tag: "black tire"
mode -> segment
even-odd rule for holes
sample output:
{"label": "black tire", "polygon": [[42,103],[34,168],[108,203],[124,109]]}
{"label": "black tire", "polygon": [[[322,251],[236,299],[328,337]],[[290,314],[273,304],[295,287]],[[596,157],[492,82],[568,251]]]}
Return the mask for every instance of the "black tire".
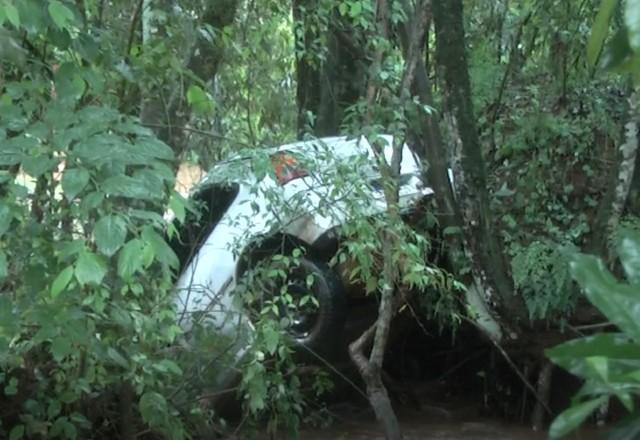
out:
{"label": "black tire", "polygon": [[[319,361],[323,359],[329,360],[335,357],[341,346],[347,315],[347,299],[340,278],[327,264],[308,257],[304,256],[299,258],[299,264],[291,269],[287,277],[287,289],[292,296],[301,298],[307,295],[313,296],[317,301],[317,307],[305,314],[304,319],[292,319],[288,332],[296,348],[297,355],[308,361]],[[306,283],[310,274],[313,278],[313,282],[309,288]],[[300,311],[298,318],[305,312]]]}

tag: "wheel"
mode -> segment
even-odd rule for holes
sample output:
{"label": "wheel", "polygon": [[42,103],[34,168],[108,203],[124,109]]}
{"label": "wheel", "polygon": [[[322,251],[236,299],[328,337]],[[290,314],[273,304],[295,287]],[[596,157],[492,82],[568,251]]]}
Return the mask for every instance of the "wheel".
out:
{"label": "wheel", "polygon": [[270,296],[281,291],[286,284],[286,293],[290,295],[288,302],[297,306],[288,309],[280,302],[280,311],[279,316],[287,316],[289,320],[287,331],[297,349],[298,354],[311,361],[315,360],[319,357],[325,359],[332,359],[339,348],[345,325],[347,307],[345,294],[341,281],[335,272],[325,263],[304,256],[299,258],[299,264],[290,268],[287,274],[286,281],[281,281],[272,286]]}

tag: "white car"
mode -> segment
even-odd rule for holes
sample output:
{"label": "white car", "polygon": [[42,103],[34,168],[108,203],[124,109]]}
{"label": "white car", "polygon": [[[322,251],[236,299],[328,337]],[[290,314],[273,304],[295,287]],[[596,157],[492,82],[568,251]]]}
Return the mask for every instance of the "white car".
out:
{"label": "white car", "polygon": [[[327,356],[342,333],[347,315],[347,302],[357,287],[328,264],[338,249],[340,227],[349,221],[354,212],[375,215],[387,209],[374,150],[366,138],[333,137],[284,145],[273,149],[259,150],[251,159],[238,157],[222,162],[215,166],[193,190],[190,198],[203,206],[201,218],[188,219],[179,229],[179,238],[173,244],[183,266],[176,286],[182,327],[188,331],[199,318],[215,328],[217,332],[237,340],[236,355],[241,357],[251,337],[252,324],[243,304],[237,297],[238,286],[247,280],[246,274],[260,262],[275,254],[286,255],[294,253],[299,263],[287,275],[287,290],[294,296],[312,295],[316,306],[313,312],[300,310],[294,314],[287,329],[292,338],[299,344],[321,356]],[[401,209],[408,209],[421,199],[433,193],[433,189],[423,186],[421,165],[407,145],[403,145],[399,191]],[[392,137],[382,136],[384,154],[389,161],[392,154]]]}

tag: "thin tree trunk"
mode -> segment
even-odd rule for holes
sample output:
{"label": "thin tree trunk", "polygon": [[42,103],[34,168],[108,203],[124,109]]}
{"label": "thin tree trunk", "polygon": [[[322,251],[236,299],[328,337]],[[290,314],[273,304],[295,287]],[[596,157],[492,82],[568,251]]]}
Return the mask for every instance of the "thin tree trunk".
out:
{"label": "thin tree trunk", "polygon": [[609,168],[608,177],[610,184],[606,193],[600,202],[593,227],[594,233],[588,248],[590,252],[595,253],[610,261],[614,257],[609,250],[609,238],[618,226],[633,187],[640,181],[638,173],[638,144],[637,135],[638,125],[637,121],[640,116],[638,108],[639,94],[633,91],[628,101],[629,105],[627,112],[627,122],[624,127],[624,141],[618,148],[619,154],[613,153],[612,164]]}
{"label": "thin tree trunk", "polygon": [[[445,148],[439,124],[434,113],[420,119],[419,126],[415,128],[417,134],[413,140],[414,150],[422,160],[426,160],[428,164],[426,179],[434,190],[438,210],[437,215],[442,229],[463,231],[462,214],[454,196],[454,192],[449,177],[449,164],[448,159],[450,152]],[[493,341],[498,342],[502,339],[502,326],[493,315],[493,311],[487,304],[489,296],[483,288],[482,278],[475,270],[471,276],[467,276],[464,280],[468,287],[466,294],[466,301],[472,312],[472,317],[475,323],[484,334]],[[431,84],[428,74],[428,69],[423,59],[417,59],[412,86],[412,94],[417,96],[423,105],[430,105],[434,103]],[[461,257],[469,247],[464,236],[460,234],[448,234],[444,238],[447,242],[447,248],[450,262],[456,272],[462,272],[460,265]],[[400,28],[400,37],[405,55],[409,50],[410,31],[403,24]],[[414,16],[408,1],[404,0],[403,7],[408,16]],[[467,253],[467,258],[470,262],[473,257]]]}
{"label": "thin tree trunk", "polygon": [[[385,231],[382,236],[383,248],[383,285],[376,323],[350,346],[350,354],[365,383],[369,400],[378,421],[382,426],[388,440],[402,439],[400,427],[385,386],[382,380],[382,368],[392,319],[398,304],[404,297],[396,292],[397,268],[393,258],[393,253],[398,244],[395,235]],[[391,160],[387,162],[382,148],[374,144],[374,150],[379,160],[381,176],[384,182],[384,194],[387,207],[387,213],[392,223],[401,221],[398,203],[399,198],[397,181],[399,177],[404,139],[395,138]],[[413,80],[416,66],[421,53],[420,47],[424,37],[426,25],[426,4],[419,2],[414,13],[417,19],[413,21],[402,81],[398,92],[400,96],[400,108],[404,108],[404,104],[410,96],[409,87]],[[386,0],[378,0],[376,21],[378,37],[388,39],[389,10]],[[367,106],[366,123],[371,123],[373,110],[378,93],[376,81],[370,80],[367,90]],[[373,71],[380,69],[384,60],[384,49],[380,45],[373,56]],[[368,360],[364,354],[364,348],[373,337],[373,345]]]}
{"label": "thin tree trunk", "polygon": [[545,407],[548,406],[552,376],[554,365],[549,360],[544,360],[540,371],[537,383],[537,388],[538,400],[535,405],[532,417],[532,429],[535,431],[539,431],[544,428],[545,418]]}
{"label": "thin tree trunk", "polygon": [[[337,13],[332,14],[325,28],[318,21],[316,15],[319,8],[318,0],[293,0],[294,34],[296,38],[296,51],[300,50],[296,59],[297,88],[296,94],[298,113],[298,134],[301,138],[312,127],[312,133],[318,136],[330,136],[339,134],[340,126],[346,109],[357,102],[364,92],[367,62],[365,54],[360,42],[359,30],[355,28],[351,22]],[[318,42],[323,39],[327,42],[325,47],[318,47]]]}
{"label": "thin tree trunk", "polygon": [[628,121],[625,125],[625,141],[620,147],[620,161],[614,195],[611,206],[611,214],[608,220],[607,228],[610,233],[616,229],[620,221],[629,194],[634,173],[638,148],[638,125],[637,120],[640,115],[638,111],[638,103],[639,95],[635,90],[629,99],[629,114]]}
{"label": "thin tree trunk", "polygon": [[483,289],[489,300],[502,307],[508,314],[512,325],[517,326],[525,321],[527,314],[522,298],[516,295],[504,259],[499,238],[493,230],[485,167],[472,108],[471,91],[465,48],[462,0],[433,0],[433,11],[436,36],[436,56],[444,81],[444,93],[446,110],[445,119],[450,133],[453,146],[453,161],[457,192],[464,224],[464,235],[467,242],[467,251],[472,259],[471,263],[477,274],[476,279],[481,281]]}

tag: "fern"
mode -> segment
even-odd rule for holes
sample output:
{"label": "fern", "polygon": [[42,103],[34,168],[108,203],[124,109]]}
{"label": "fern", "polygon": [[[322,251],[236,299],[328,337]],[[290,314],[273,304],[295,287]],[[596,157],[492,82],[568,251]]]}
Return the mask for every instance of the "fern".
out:
{"label": "fern", "polygon": [[528,246],[516,248],[511,263],[514,283],[516,288],[524,297],[531,319],[547,319],[567,314],[572,310],[576,300],[575,289],[572,289],[566,247],[553,243],[535,241]]}

